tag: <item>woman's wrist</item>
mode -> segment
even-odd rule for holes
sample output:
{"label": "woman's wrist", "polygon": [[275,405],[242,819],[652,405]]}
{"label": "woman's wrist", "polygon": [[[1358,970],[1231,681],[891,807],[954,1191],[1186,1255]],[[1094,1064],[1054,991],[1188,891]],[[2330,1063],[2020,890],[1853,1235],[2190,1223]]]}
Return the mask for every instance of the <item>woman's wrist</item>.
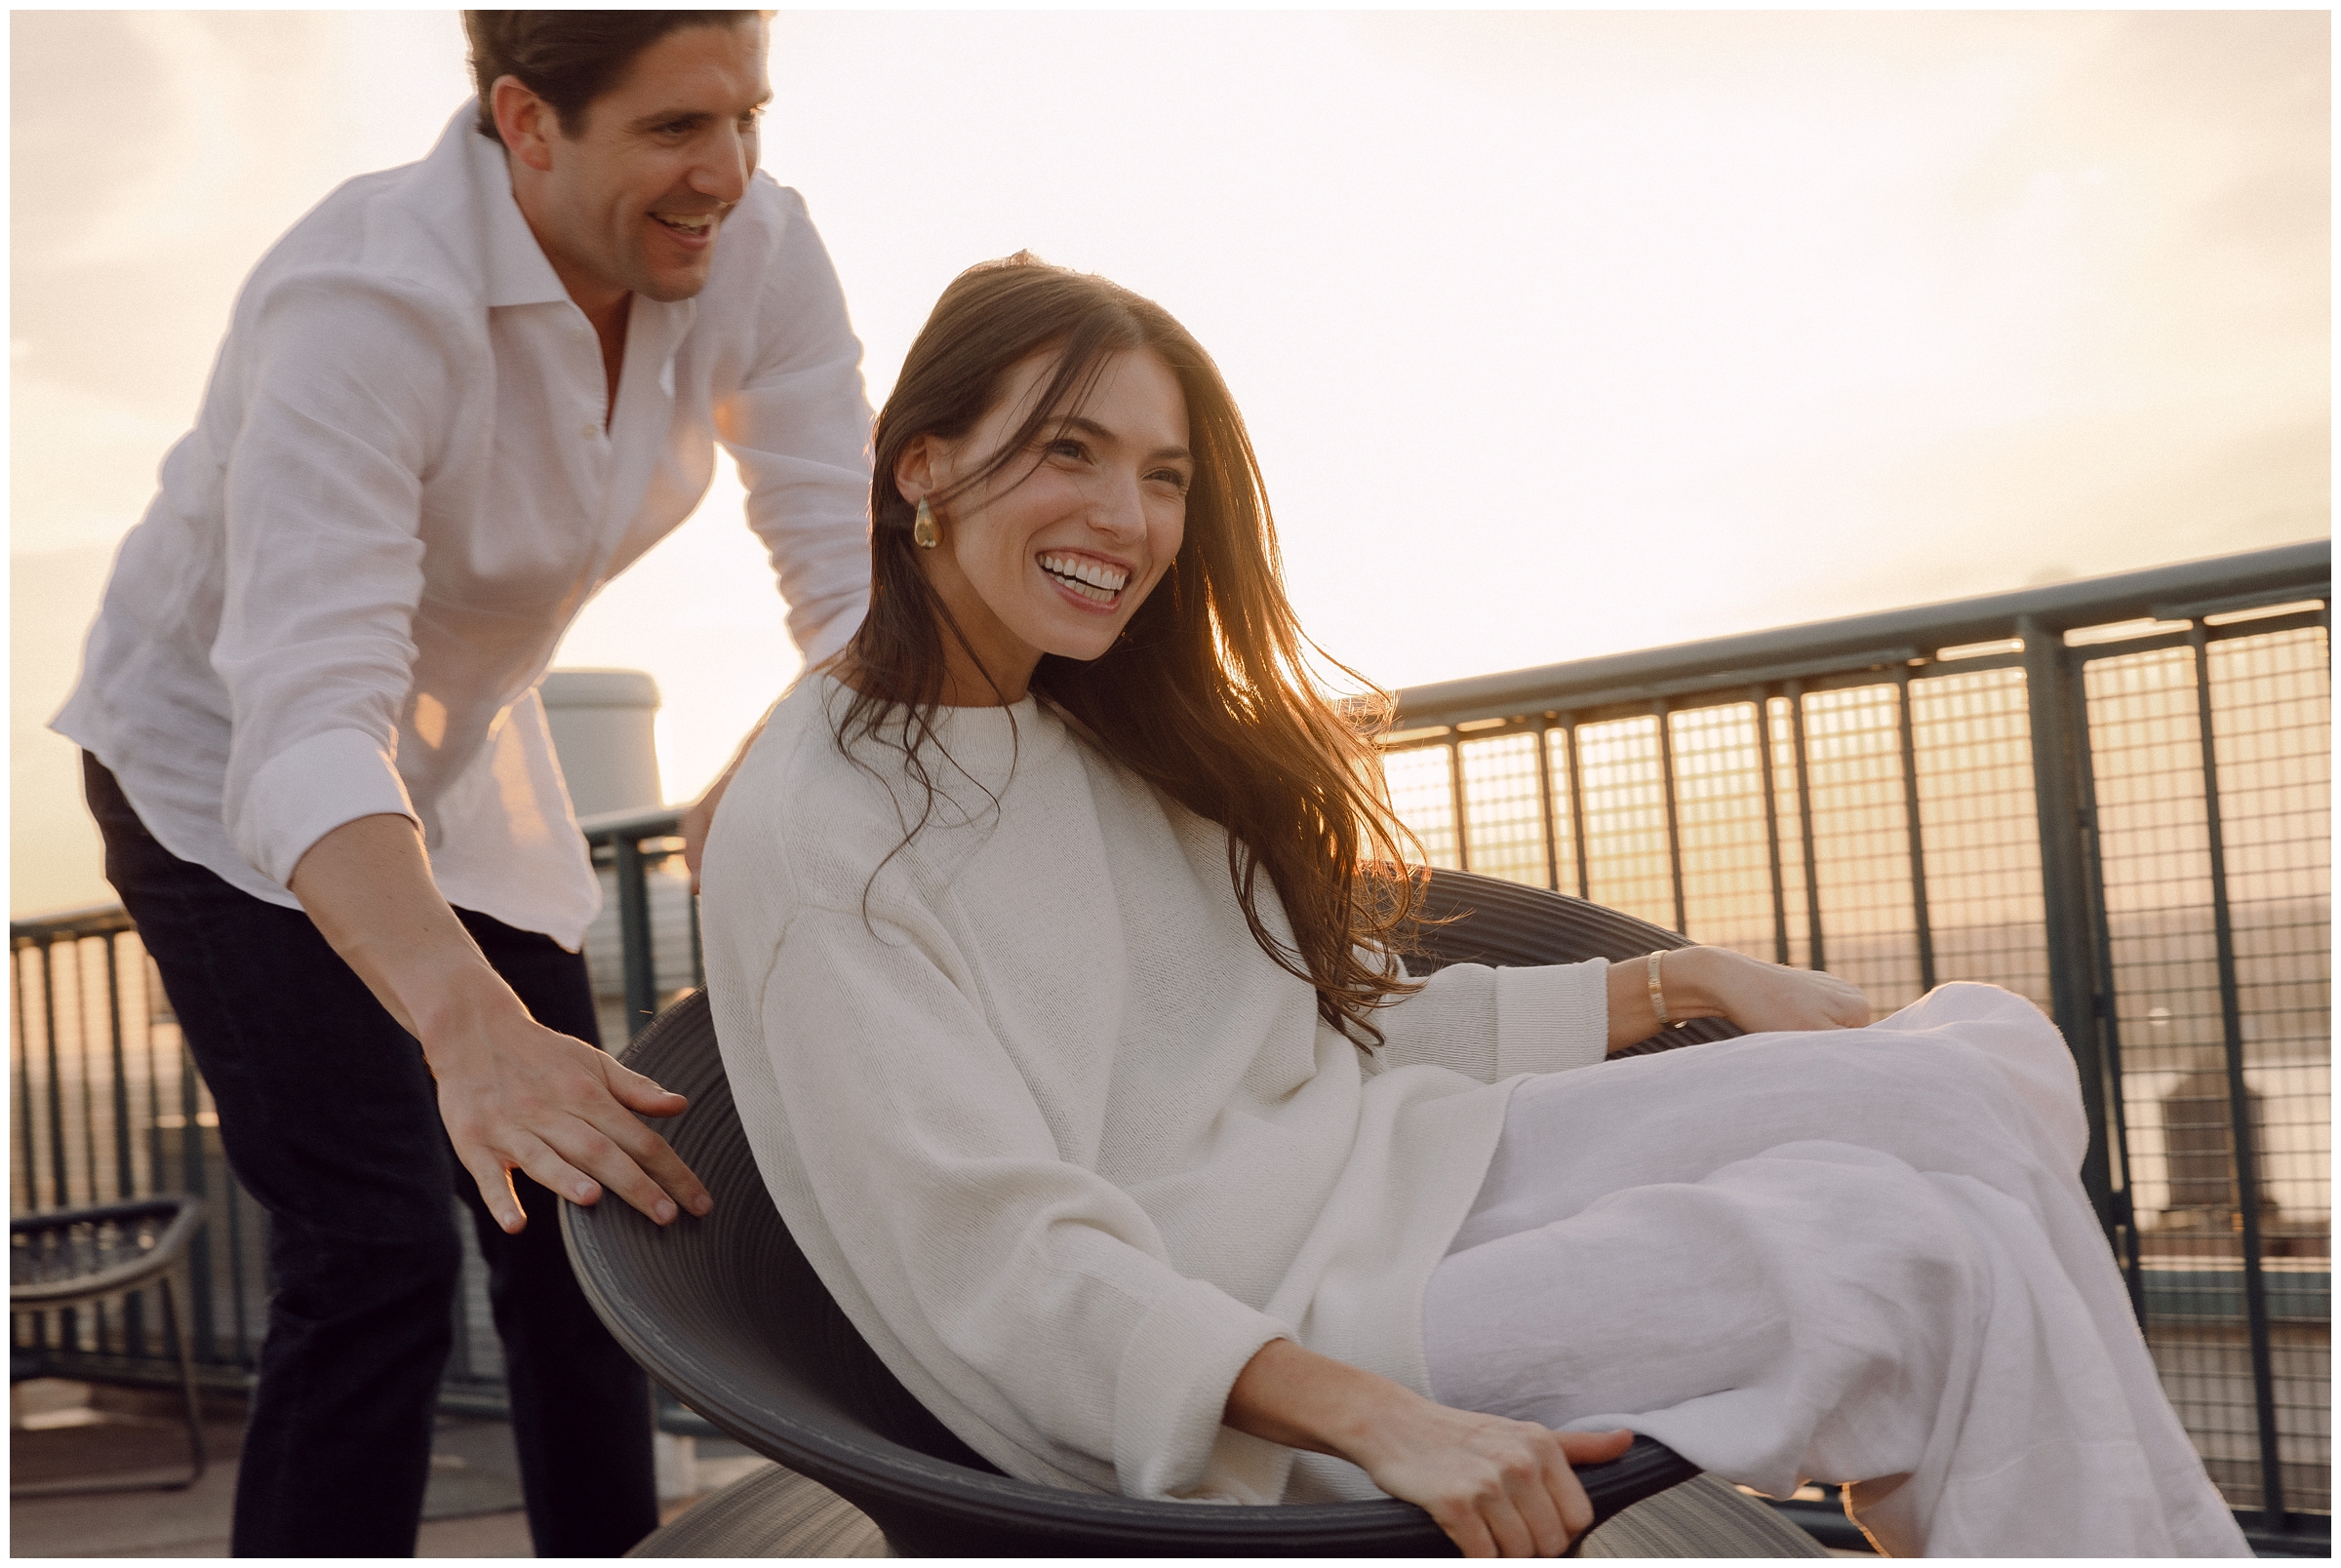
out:
{"label": "woman's wrist", "polygon": [[[1648,956],[1610,962],[1607,977],[1608,1022],[1607,1046],[1611,1053],[1647,1039],[1672,1024],[1722,1013],[1715,995],[1715,950],[1695,947],[1662,951],[1656,966],[1655,986]],[[1662,996],[1665,1015],[1662,1021],[1657,1008]]]}
{"label": "woman's wrist", "polygon": [[1658,966],[1669,1021],[1677,1023],[1693,1018],[1719,1016],[1725,1011],[1717,991],[1717,968],[1721,950],[1697,946],[1664,951]]}
{"label": "woman's wrist", "polygon": [[1281,1445],[1332,1455],[1370,1469],[1377,1438],[1421,1396],[1387,1379],[1307,1350],[1292,1341],[1279,1338],[1263,1346],[1244,1368],[1231,1389],[1223,1418],[1225,1425]]}

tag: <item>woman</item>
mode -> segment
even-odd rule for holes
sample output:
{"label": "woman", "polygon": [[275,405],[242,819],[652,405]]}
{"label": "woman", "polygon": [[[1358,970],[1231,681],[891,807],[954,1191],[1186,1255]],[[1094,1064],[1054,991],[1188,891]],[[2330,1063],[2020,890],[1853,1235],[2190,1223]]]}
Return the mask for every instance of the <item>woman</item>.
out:
{"label": "woman", "polygon": [[[1722,1474],[1778,1493],[1806,1475],[1856,1481],[1865,1523],[1895,1551],[2242,1552],[2242,1541],[2164,1402],[2075,1176],[2084,1135],[2070,1058],[2035,1008],[1991,987],[1948,987],[1877,1027],[1854,987],[1705,948],[1627,966],[1449,967],[1416,983],[1398,965],[1412,887],[1390,873],[1404,843],[1358,727],[1321,693],[1280,583],[1271,520],[1243,424],[1209,356],[1151,301],[1020,255],[957,279],[916,341],[875,433],[873,608],[850,649],[780,703],[726,797],[703,870],[710,990],[737,1104],[775,1199],[829,1289],[901,1381],[972,1447],[1012,1474],[1064,1486],[1255,1504],[1391,1494],[1422,1504],[1467,1553],[1557,1552],[1591,1516],[1569,1467],[1614,1457],[1638,1428]],[[1761,1037],[1594,1066],[1673,1017],[1722,1013]]]}

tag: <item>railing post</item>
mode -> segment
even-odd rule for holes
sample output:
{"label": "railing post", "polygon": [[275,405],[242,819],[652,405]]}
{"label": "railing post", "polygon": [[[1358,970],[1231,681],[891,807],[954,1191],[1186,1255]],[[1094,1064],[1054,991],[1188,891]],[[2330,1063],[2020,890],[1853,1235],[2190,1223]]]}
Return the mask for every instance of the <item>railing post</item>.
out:
{"label": "railing post", "polygon": [[1789,704],[1805,883],[1808,947],[1807,967],[1818,972],[1826,967],[1817,856],[1803,685],[1801,681],[1789,680],[1783,690]]}
{"label": "railing post", "polygon": [[1915,738],[1911,668],[1906,664],[1896,666],[1898,742],[1904,786],[1905,816],[1916,941],[1923,993],[1931,991],[1936,984],[1936,967],[1930,917]]}
{"label": "railing post", "polygon": [[1776,792],[1775,765],[1768,706],[1770,698],[1765,686],[1752,687],[1756,714],[1762,792],[1765,812],[1770,896],[1773,921],[1775,961],[1785,967],[1790,958]]}
{"label": "railing post", "polygon": [[24,957],[31,944],[12,937],[11,948],[12,975],[12,997],[18,1075],[16,1093],[20,1124],[20,1147],[19,1151],[21,1171],[19,1179],[23,1210],[38,1209],[36,1148],[36,1127],[31,1072],[31,1049],[26,1037],[25,979]]}
{"label": "railing post", "polygon": [[1549,720],[1538,720],[1533,730],[1536,761],[1536,773],[1548,889],[1560,891],[1558,841],[1559,825],[1553,808],[1550,753],[1551,726]]}
{"label": "railing post", "polygon": [[58,1037],[54,950],[57,943],[53,940],[41,944],[44,1029],[47,1077],[45,1099],[49,1133],[52,1189],[50,1208],[70,1206],[68,1166],[64,1131],[61,1067]]}
{"label": "railing post", "polygon": [[624,993],[629,1041],[648,1025],[656,1007],[655,977],[645,866],[638,839],[622,833],[612,841],[623,946]]}
{"label": "railing post", "polygon": [[2088,746],[2087,718],[2077,672],[2066,659],[2061,634],[2030,614],[2018,617],[2016,629],[2022,643],[2042,868],[2042,883],[2053,1018],[2076,1059],[2090,1139],[2080,1175],[2110,1241],[2116,1237],[2107,1121],[2109,1090],[2097,1026],[2102,990],[2094,961],[2084,832],[2078,786],[2077,748]]}
{"label": "railing post", "polygon": [[1675,930],[1687,935],[1687,909],[1684,879],[1674,752],[1671,735],[1670,707],[1664,697],[1653,701],[1651,710],[1656,722],[1667,853]]}
{"label": "railing post", "polygon": [[1452,739],[1445,744],[1448,756],[1449,790],[1452,813],[1454,853],[1458,869],[1468,872],[1472,868],[1468,839],[1467,794],[1462,762],[1460,758],[1460,739]]}
{"label": "railing post", "polygon": [[2264,1528],[2281,1533],[2285,1527],[2285,1506],[2281,1468],[2273,1382],[2271,1333],[2265,1288],[2260,1212],[2261,1193],[2248,1089],[2245,1082],[2240,989],[2226,867],[2206,635],[2202,619],[2196,618],[2188,636],[2193,652],[2223,1041],[2242,1247],[2242,1277],[2261,1460]]}
{"label": "railing post", "polygon": [[1578,727],[1573,714],[1564,717],[1567,784],[1569,795],[1569,819],[1578,896],[1590,901],[1590,845],[1585,817],[1582,764],[1578,744]]}
{"label": "railing post", "polygon": [[[2111,1211],[2121,1233],[2118,1253],[2136,1320],[2142,1333],[2147,1327],[2142,1241],[2129,1164],[2129,1148],[2124,1095],[2120,993],[2114,962],[2114,950],[2105,891],[2101,834],[2094,827],[2083,836],[2085,885],[2095,890],[2091,905],[2094,960],[2103,990],[2097,1019],[2108,1082],[2114,1087],[2108,1099],[2109,1169],[2117,1183],[2110,1196]],[[2099,821],[2093,751],[2084,746],[2075,753],[2079,807],[2082,819],[2094,825]]]}

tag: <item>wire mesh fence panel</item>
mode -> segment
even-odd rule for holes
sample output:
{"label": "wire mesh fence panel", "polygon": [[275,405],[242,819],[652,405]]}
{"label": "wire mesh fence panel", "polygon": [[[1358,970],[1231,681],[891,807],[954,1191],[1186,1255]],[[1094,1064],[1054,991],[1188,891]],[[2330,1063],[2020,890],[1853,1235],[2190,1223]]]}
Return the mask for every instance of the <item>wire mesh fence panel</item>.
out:
{"label": "wire mesh fence panel", "polygon": [[1457,749],[1464,784],[1468,863],[1476,873],[1541,887],[1550,885],[1545,837],[1545,817],[1537,757],[1540,736],[1531,731],[1462,741]]}
{"label": "wire mesh fence panel", "polygon": [[1448,869],[1460,868],[1448,748],[1445,745],[1428,745],[1386,753],[1382,761],[1393,808],[1405,824],[1418,837],[1427,865]]}
{"label": "wire mesh fence panel", "polygon": [[1775,931],[1770,843],[1766,835],[1762,751],[1754,703],[1743,702],[1680,709],[1669,714],[1686,935],[1701,943],[1731,948],[1767,960],[1775,954]]}
{"label": "wire mesh fence panel", "polygon": [[[2299,940],[2303,927],[2324,931],[2324,824],[2308,797],[2321,794],[2324,740],[2321,640],[2244,639],[2208,647],[2206,668],[2186,645],[2096,657],[2084,666],[2100,870],[2149,1341],[2181,1418],[2231,1503],[2258,1506],[2266,1479],[2247,1292],[2264,1294],[2280,1474],[2288,1507],[2329,1509],[2329,1197],[2320,1184],[2290,1179],[2325,1157],[2328,1080],[2321,945]],[[2203,746],[2209,739],[2218,785],[2218,841],[2227,880],[2218,882]],[[2248,1135],[2260,1180],[2244,1192],[2238,1132]],[[2207,674],[2214,736],[2202,734],[2198,679]],[[2223,983],[2219,914],[2230,915],[2232,968]],[[2246,1251],[2247,1218],[2260,1248]]]}
{"label": "wire mesh fence panel", "polygon": [[[2325,634],[2321,627],[2213,641],[2206,649],[2226,890],[2232,927],[2243,1078],[2251,1106],[2262,1248],[2271,1270],[2329,1276],[2330,1214],[2329,682]],[[2329,1509],[2329,1343],[2308,1323],[2288,1331],[2278,1323],[2276,1419],[2287,1501],[2296,1508]]]}
{"label": "wire mesh fence panel", "polygon": [[1914,1000],[1923,991],[1916,940],[1916,902],[1902,765],[1898,688],[1885,684],[1810,693],[1802,700],[1817,884],[1827,969],[1861,986],[1882,1016]]}
{"label": "wire mesh fence panel", "polygon": [[1912,728],[1924,843],[1927,909],[1936,981],[1969,980],[1993,983],[2025,996],[2046,1010],[2050,1002],[2038,823],[2031,757],[2031,729],[2023,670],[2003,668],[1955,673],[1911,682]]}
{"label": "wire mesh fence panel", "polygon": [[1672,929],[1678,926],[1666,820],[1665,782],[1655,715],[1580,725],[1576,731],[1586,864],[1591,900]]}

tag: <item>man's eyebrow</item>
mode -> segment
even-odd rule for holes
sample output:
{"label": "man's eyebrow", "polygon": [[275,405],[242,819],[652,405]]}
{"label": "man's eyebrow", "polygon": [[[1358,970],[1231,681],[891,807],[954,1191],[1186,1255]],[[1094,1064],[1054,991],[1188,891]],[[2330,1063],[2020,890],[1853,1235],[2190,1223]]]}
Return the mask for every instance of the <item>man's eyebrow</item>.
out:
{"label": "man's eyebrow", "polygon": [[[1072,428],[1104,440],[1117,440],[1115,433],[1096,421],[1080,415],[1059,416],[1056,422],[1060,428]],[[1184,446],[1169,446],[1156,450],[1147,455],[1151,458],[1166,458],[1192,459],[1192,452]]]}
{"label": "man's eyebrow", "polygon": [[[712,110],[676,108],[653,112],[639,117],[629,125],[629,129],[636,132],[673,126],[697,127],[713,121],[719,116]],[[752,109],[761,109],[773,100],[774,94],[770,88],[748,106]]]}

